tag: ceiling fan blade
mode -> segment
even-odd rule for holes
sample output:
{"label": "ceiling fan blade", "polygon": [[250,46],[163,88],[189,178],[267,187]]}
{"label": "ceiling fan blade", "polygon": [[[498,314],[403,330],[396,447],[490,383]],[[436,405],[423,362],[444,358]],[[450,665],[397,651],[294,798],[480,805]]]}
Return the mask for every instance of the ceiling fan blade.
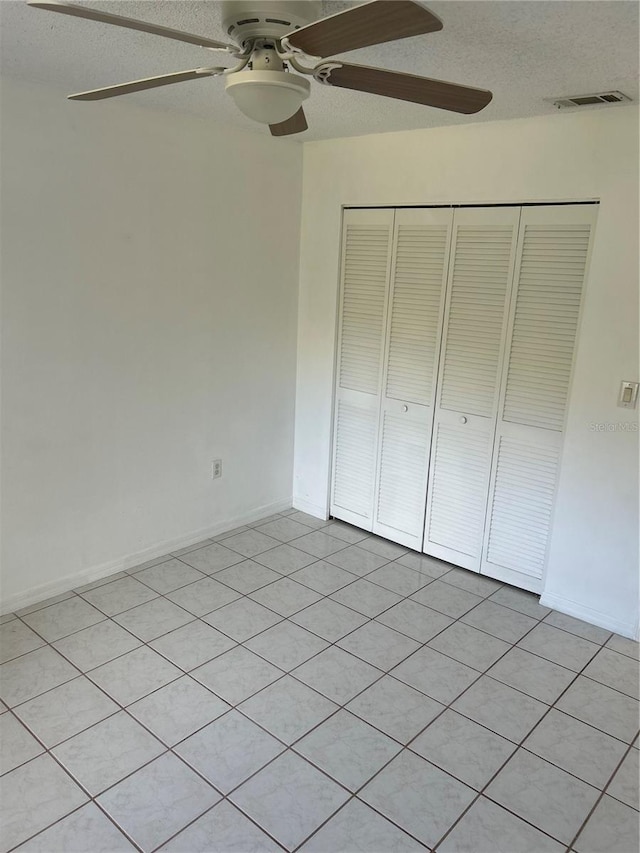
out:
{"label": "ceiling fan blade", "polygon": [[441,30],[443,25],[439,18],[422,6],[410,0],[372,0],[372,1],[327,17],[294,31],[286,36],[287,44],[312,56],[325,57],[373,45]]}
{"label": "ceiling fan blade", "polygon": [[313,75],[322,82],[332,86],[384,96],[465,114],[472,114],[481,110],[489,104],[493,96],[490,91],[404,73],[371,67],[331,61],[317,66]]}
{"label": "ceiling fan blade", "polygon": [[285,121],[274,125],[270,125],[271,135],[277,137],[295,134],[307,130],[308,126],[302,106],[294,115]]}
{"label": "ceiling fan blade", "polygon": [[238,48],[233,45],[227,44],[204,37],[162,26],[141,21],[101,11],[50,0],[46,3],[39,0],[29,0],[28,6],[109,24],[165,37],[212,49],[218,49],[238,53]]}
{"label": "ceiling fan blade", "polygon": [[86,101],[99,100],[154,88],[195,79],[202,77],[216,76],[226,70],[225,68],[200,68],[191,70],[141,79],[123,84],[82,92],[68,96],[68,99]]}

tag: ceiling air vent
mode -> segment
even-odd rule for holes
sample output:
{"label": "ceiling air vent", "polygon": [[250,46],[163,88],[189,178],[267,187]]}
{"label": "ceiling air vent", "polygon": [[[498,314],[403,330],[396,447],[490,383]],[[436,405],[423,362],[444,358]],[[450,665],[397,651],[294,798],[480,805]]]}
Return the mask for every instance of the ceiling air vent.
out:
{"label": "ceiling air vent", "polygon": [[618,91],[610,91],[608,92],[552,99],[553,105],[560,109],[575,107],[598,105],[599,104],[610,104],[631,101],[631,98]]}

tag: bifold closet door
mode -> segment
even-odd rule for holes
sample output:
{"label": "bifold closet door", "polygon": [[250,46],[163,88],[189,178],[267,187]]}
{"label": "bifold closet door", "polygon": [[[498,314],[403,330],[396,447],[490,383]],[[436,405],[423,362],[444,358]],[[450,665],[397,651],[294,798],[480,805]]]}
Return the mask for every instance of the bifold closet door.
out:
{"label": "bifold closet door", "polygon": [[458,209],[455,213],[444,317],[444,326],[430,463],[423,549],[426,553],[479,572],[498,402],[500,377],[508,315],[508,304],[516,253],[520,207]]}
{"label": "bifold closet door", "polygon": [[481,572],[536,592],[541,591],[555,496],[562,439],[584,283],[597,209],[595,205],[523,207],[507,339],[509,343],[504,364],[490,485]]}
{"label": "bifold closet door", "polygon": [[331,515],[367,530],[372,530],[377,461],[379,416],[385,342],[387,307],[392,252],[394,210],[354,210],[344,210],[343,222],[338,355],[334,423]]}
{"label": "bifold closet door", "polygon": [[417,550],[422,550],[428,467],[445,289],[453,215],[452,209],[406,209],[396,210],[383,376],[373,532]]}

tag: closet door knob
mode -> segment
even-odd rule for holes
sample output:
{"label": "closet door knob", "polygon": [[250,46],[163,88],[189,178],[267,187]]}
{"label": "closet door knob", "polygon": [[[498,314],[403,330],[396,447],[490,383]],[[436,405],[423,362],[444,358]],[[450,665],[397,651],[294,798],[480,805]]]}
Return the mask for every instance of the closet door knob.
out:
{"label": "closet door knob", "polygon": [[407,405],[403,405],[402,407],[402,411],[405,413],[408,412],[408,407]]}
{"label": "closet door knob", "polygon": [[462,416],[459,418],[459,422],[462,424],[466,424],[467,422],[467,418],[466,416]]}

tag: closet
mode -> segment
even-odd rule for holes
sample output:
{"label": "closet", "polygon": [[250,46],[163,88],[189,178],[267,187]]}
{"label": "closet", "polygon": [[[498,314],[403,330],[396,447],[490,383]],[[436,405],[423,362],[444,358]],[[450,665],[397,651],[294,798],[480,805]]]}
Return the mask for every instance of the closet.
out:
{"label": "closet", "polygon": [[584,281],[598,205],[507,206],[455,208],[355,209],[344,210],[331,499],[331,515],[406,546],[533,591],[540,591],[552,519],[563,430]]}

